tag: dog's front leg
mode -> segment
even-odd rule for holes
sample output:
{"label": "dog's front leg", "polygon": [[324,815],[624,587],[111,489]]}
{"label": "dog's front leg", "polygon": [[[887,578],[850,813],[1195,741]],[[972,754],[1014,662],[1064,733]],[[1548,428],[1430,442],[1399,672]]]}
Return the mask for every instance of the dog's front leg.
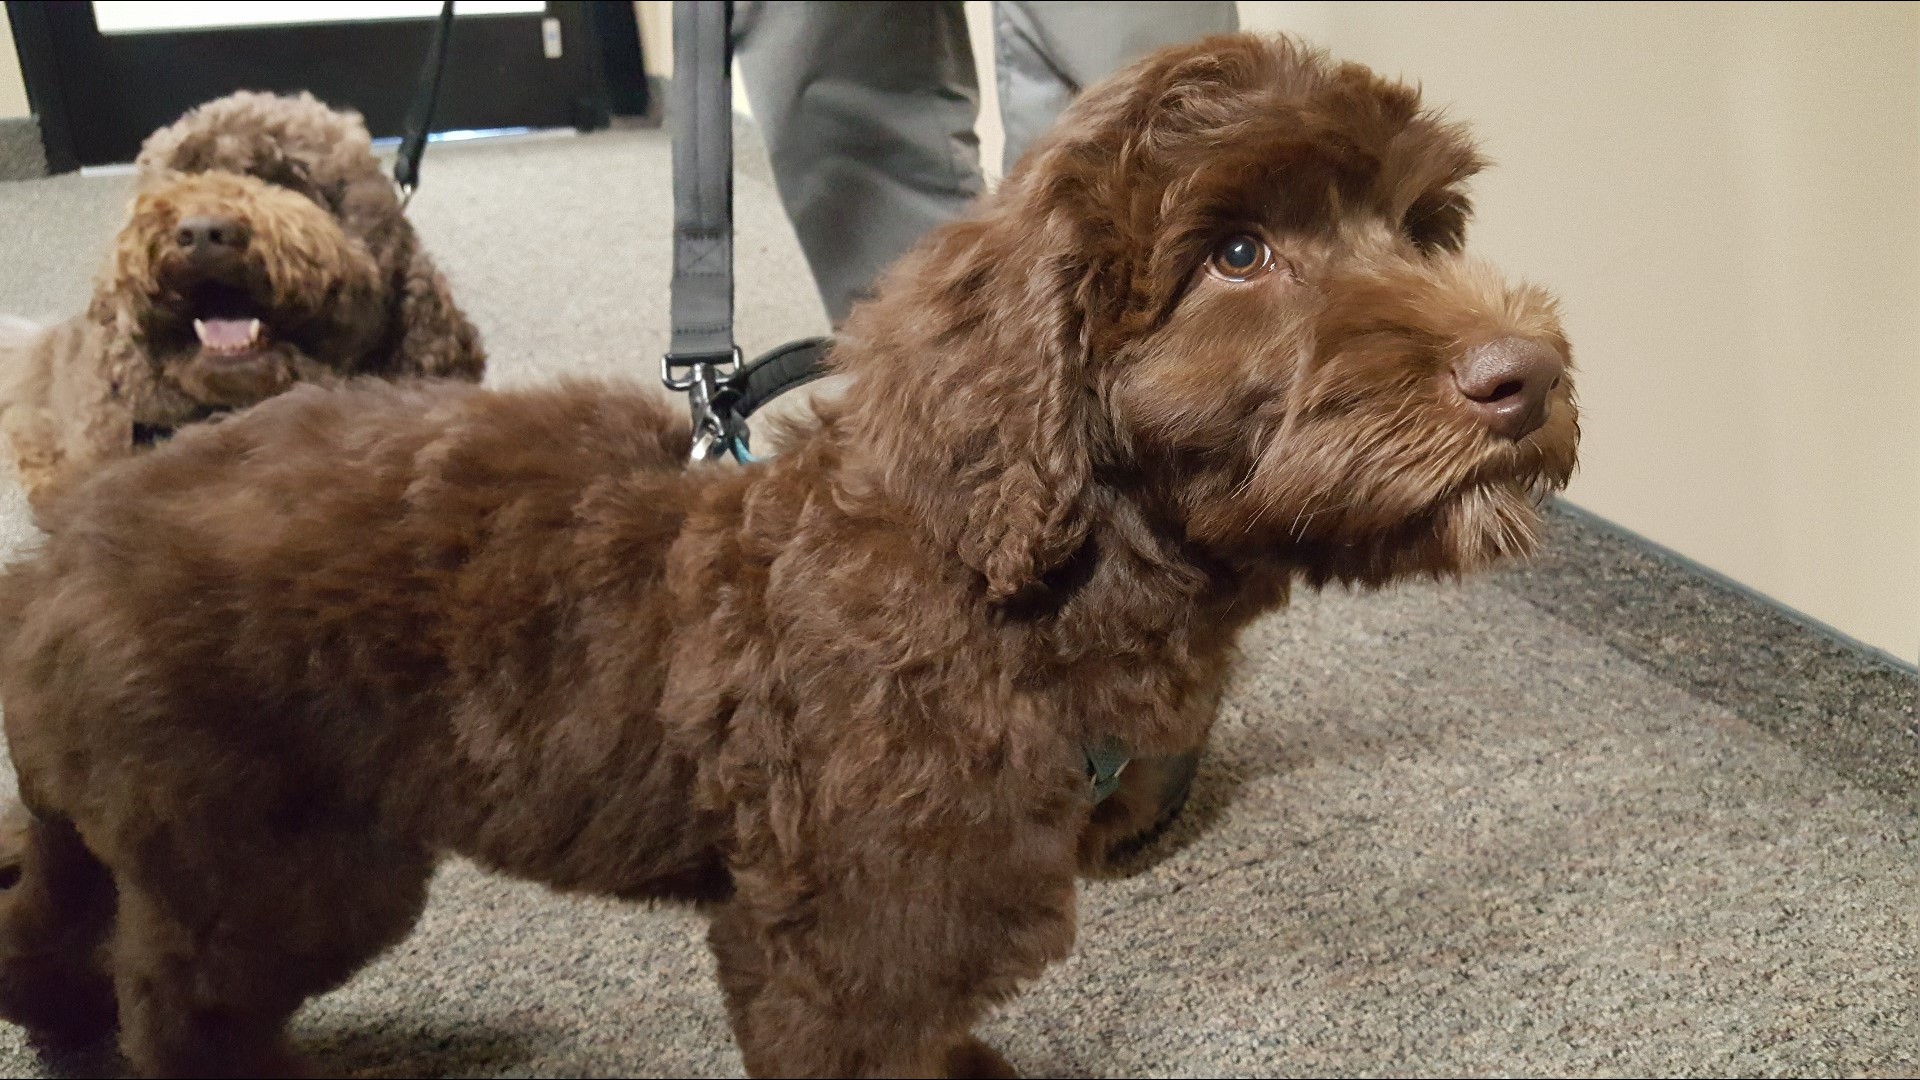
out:
{"label": "dog's front leg", "polygon": [[[996,1001],[1010,996],[1019,977],[976,971],[991,981],[1010,984],[996,994],[956,973],[928,970],[883,972],[863,970],[859,955],[821,955],[782,944],[744,906],[732,901],[716,914],[709,932],[730,1017],[748,1074],[757,1077],[1015,1077],[1020,1074],[1003,1056],[971,1033],[972,1024]],[[871,957],[872,966],[928,962],[897,952]],[[859,986],[865,979],[885,980],[887,988]],[[1000,967],[1012,957],[990,959],[985,968]]]}
{"label": "dog's front leg", "polygon": [[[1074,929],[1074,831],[1069,821],[1036,836],[1031,817],[998,830],[968,821],[961,837],[941,828],[893,830],[885,840],[843,820],[807,838],[806,866],[782,858],[780,868],[735,866],[737,893],[714,914],[709,938],[747,1071],[753,1076],[1015,1076],[1010,1063],[972,1035],[973,1024],[1070,950]],[[825,835],[853,844],[814,845]]]}

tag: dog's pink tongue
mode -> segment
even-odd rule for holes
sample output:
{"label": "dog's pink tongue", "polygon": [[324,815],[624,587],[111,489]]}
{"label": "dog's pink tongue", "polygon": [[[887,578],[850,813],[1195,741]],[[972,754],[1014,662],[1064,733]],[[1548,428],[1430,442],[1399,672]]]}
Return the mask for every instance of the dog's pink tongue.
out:
{"label": "dog's pink tongue", "polygon": [[208,318],[195,321],[195,328],[202,344],[217,350],[234,351],[243,350],[252,344],[257,333],[258,321],[254,319]]}

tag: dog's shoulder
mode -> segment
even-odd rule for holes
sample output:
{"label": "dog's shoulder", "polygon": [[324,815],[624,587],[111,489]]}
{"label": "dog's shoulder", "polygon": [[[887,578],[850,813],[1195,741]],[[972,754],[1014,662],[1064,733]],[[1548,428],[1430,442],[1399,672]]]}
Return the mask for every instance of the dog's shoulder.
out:
{"label": "dog's shoulder", "polygon": [[53,395],[55,382],[68,375],[92,374],[97,377],[103,370],[102,336],[97,325],[81,316],[46,325],[11,316],[0,316],[0,410],[18,404],[47,405]]}

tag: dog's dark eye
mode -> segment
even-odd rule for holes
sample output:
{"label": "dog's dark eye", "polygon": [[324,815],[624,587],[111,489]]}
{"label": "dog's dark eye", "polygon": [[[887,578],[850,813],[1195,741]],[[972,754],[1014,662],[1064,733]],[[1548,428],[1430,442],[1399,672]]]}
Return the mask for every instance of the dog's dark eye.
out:
{"label": "dog's dark eye", "polygon": [[1217,245],[1210,259],[1210,269],[1218,276],[1234,281],[1244,281],[1268,269],[1272,262],[1272,253],[1264,242],[1252,235],[1240,234],[1228,238]]}

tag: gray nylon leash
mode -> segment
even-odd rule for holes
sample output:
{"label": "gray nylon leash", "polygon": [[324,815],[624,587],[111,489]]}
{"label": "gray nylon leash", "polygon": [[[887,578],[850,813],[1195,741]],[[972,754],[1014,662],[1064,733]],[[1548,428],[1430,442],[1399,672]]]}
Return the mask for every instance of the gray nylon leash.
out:
{"label": "gray nylon leash", "polygon": [[[731,3],[726,0],[675,0],[673,11],[674,73],[670,90],[675,224],[673,273],[670,288],[671,345],[662,362],[662,379],[668,388],[688,393],[693,426],[692,460],[709,462],[730,455],[743,462],[755,460],[748,447],[746,417],[777,394],[823,375],[830,338],[791,342],[744,366],[733,337]],[[1129,759],[1125,748],[1110,738],[1082,747],[1091,798],[1096,804],[1116,791]]]}
{"label": "gray nylon leash", "polygon": [[790,342],[745,365],[733,336],[731,4],[725,0],[676,0],[673,11],[675,75],[670,92],[675,220],[674,259],[670,299],[671,345],[662,365],[663,382],[671,389],[687,393],[693,425],[692,460],[714,460],[729,454],[743,462],[756,460],[749,448],[748,416],[772,397],[824,375],[828,338]]}
{"label": "gray nylon leash", "polygon": [[676,0],[673,10],[674,75],[669,98],[673,158],[674,256],[670,301],[671,345],[663,361],[662,378],[670,388],[687,391],[696,427],[694,458],[711,460],[729,450],[730,435],[711,406],[720,381],[737,367],[738,355],[733,336],[732,199],[732,132],[730,62],[731,4],[723,0]]}

